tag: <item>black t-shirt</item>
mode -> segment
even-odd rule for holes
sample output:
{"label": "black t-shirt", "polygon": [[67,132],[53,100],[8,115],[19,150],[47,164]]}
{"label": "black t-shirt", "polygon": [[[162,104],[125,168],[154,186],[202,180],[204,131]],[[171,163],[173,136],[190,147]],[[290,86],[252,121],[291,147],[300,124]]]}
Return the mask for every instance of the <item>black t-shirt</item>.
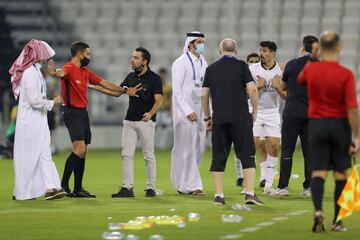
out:
{"label": "black t-shirt", "polygon": [[247,63],[232,57],[225,56],[220,59],[209,66],[206,71],[203,86],[204,87],[210,88],[213,112],[213,120],[214,124],[223,123],[227,123],[242,122],[250,118],[247,96],[246,85],[249,82],[254,81]]}
{"label": "black t-shirt", "polygon": [[310,56],[302,56],[304,57],[297,58],[292,60],[287,63],[284,72],[282,80],[286,83],[287,87],[287,97],[283,114],[284,117],[290,117],[307,118],[308,104],[308,97],[307,90],[305,86],[298,83],[298,76],[304,67],[308,62],[310,60]]}
{"label": "black t-shirt", "polygon": [[[133,97],[129,96],[129,105],[125,120],[134,121],[139,121],[143,118],[143,114],[150,111],[154,105],[155,101],[154,94],[163,94],[162,86],[162,82],[159,75],[158,75],[149,69],[145,74],[141,76],[137,76],[134,72],[130,73],[120,85],[122,87],[126,86],[129,87],[134,87],[140,83],[141,83],[142,89],[137,93],[140,97]],[[156,120],[156,113],[151,120],[155,122]]]}

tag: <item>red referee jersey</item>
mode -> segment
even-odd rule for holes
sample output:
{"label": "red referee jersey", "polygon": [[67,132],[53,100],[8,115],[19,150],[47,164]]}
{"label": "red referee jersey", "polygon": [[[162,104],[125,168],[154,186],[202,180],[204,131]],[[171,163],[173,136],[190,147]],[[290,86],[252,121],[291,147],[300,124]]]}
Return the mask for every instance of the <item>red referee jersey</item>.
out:
{"label": "red referee jersey", "polygon": [[302,84],[308,85],[307,86],[309,101],[308,118],[347,118],[347,110],[350,108],[357,108],[357,100],[355,82],[353,74],[350,70],[333,61],[321,61],[318,62],[307,64],[298,78],[298,81]]}
{"label": "red referee jersey", "polygon": [[100,83],[102,79],[86,67],[78,67],[71,62],[69,62],[63,66],[62,70],[64,71],[65,75],[61,80],[61,87],[62,97],[65,105],[78,108],[87,108],[87,94],[88,82],[94,85],[96,85]]}

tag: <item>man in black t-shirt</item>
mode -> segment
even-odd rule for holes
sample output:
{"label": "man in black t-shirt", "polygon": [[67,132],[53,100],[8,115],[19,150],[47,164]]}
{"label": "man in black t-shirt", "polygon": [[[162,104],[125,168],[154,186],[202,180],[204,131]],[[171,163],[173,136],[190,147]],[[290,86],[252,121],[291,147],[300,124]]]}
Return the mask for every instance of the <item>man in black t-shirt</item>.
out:
{"label": "man in black t-shirt", "polygon": [[[212,163],[210,171],[212,172],[215,188],[215,196],[214,203],[221,205],[225,204],[223,189],[223,180],[225,167],[232,143],[234,144],[235,153],[241,160],[243,168],[245,184],[244,189],[246,204],[262,204],[254,192],[255,174],[255,148],[252,129],[253,122],[256,118],[258,99],[258,92],[248,66],[245,62],[234,58],[237,53],[236,42],[232,39],[224,39],[220,45],[221,58],[207,68],[202,89],[202,105],[205,117],[204,120],[207,124],[207,129],[212,131]],[[249,97],[254,110],[250,114],[247,99],[247,94]],[[210,117],[209,102],[209,98],[211,94],[213,113]]]}
{"label": "man in black t-shirt", "polygon": [[292,166],[292,159],[298,136],[300,136],[302,150],[304,158],[304,172],[305,180],[303,183],[303,189],[302,196],[311,196],[310,185],[311,173],[309,170],[308,143],[308,119],[307,115],[308,105],[308,97],[306,87],[298,83],[297,79],[299,74],[307,63],[312,60],[312,54],[316,54],[318,47],[318,40],[316,37],[308,35],[303,38],[303,45],[302,52],[303,56],[289,61],[286,65],[282,79],[276,77],[273,81],[274,89],[278,92],[280,96],[286,100],[285,108],[283,112],[281,157],[280,168],[280,178],[276,194],[282,196],[289,195],[288,185]]}
{"label": "man in black t-shirt", "polygon": [[[130,73],[120,85],[125,91],[130,88],[137,88],[137,96],[129,96],[129,105],[125,119],[123,123],[124,125],[122,135],[122,154],[123,184],[119,192],[111,195],[113,198],[134,197],[133,187],[134,179],[133,167],[134,161],[134,155],[138,139],[140,139],[146,165],[147,182],[146,187],[146,197],[152,197],[156,196],[155,186],[156,174],[156,163],[154,151],[154,144],[156,120],[156,113],[161,105],[163,92],[162,87],[162,82],[159,75],[150,70],[149,65],[151,58],[150,53],[144,48],[140,47],[135,50],[132,56],[131,64],[134,71]],[[121,92],[115,92],[97,87],[98,90],[112,96],[120,96]]]}

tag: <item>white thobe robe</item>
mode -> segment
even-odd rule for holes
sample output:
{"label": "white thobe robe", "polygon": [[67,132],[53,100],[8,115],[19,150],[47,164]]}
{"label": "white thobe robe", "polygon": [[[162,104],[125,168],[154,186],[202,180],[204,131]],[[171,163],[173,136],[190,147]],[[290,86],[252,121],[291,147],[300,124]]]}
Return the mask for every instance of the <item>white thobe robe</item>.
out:
{"label": "white thobe robe", "polygon": [[[171,155],[171,179],[174,187],[179,191],[183,193],[189,193],[196,190],[202,190],[203,188],[201,177],[199,172],[199,168],[203,158],[205,148],[206,128],[201,103],[201,89],[207,64],[203,56],[200,54],[200,59],[196,58],[192,53],[188,52],[194,65],[195,71],[195,75],[191,62],[186,53],[182,54],[173,64],[172,69],[172,79],[173,93],[172,102],[174,134],[174,144]],[[198,122],[190,122],[186,117],[193,112],[197,113],[198,118]],[[197,83],[198,87],[195,86]]]}
{"label": "white thobe robe", "polygon": [[40,197],[49,189],[53,188],[57,189],[61,189],[60,179],[51,155],[50,140],[50,133],[47,120],[47,112],[52,109],[54,102],[46,99],[46,83],[40,70],[41,64],[35,64],[24,71],[20,85],[20,92],[15,134],[14,151],[14,164],[15,180],[14,195],[17,200],[25,200]]}

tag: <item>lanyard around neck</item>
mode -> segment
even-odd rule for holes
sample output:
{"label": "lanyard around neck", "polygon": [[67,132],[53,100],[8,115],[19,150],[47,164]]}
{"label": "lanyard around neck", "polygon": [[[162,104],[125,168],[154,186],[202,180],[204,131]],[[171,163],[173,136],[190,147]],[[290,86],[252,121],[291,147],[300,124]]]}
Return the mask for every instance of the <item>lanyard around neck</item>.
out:
{"label": "lanyard around neck", "polygon": [[[191,64],[193,73],[193,80],[196,81],[196,77],[195,66],[191,57],[190,56],[189,52],[186,52],[188,58]],[[200,58],[201,68],[202,66],[202,61]]]}

